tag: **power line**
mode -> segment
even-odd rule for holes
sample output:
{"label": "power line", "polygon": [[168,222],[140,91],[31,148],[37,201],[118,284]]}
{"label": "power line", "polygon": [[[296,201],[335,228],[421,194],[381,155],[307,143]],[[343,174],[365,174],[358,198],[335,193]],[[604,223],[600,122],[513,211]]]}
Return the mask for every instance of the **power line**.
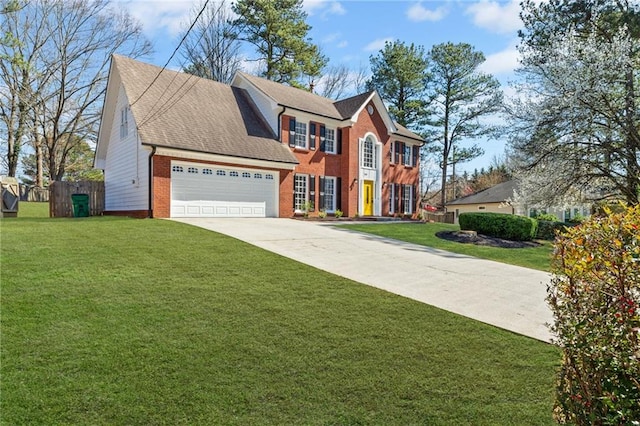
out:
{"label": "power line", "polygon": [[147,87],[138,97],[135,101],[131,103],[131,106],[135,105],[147,92],[153,85],[157,80],[163,71],[164,71],[178,51],[180,47],[196,24],[200,17],[206,9],[210,0],[206,0],[203,6],[190,26],[182,38],[165,64],[155,77]]}
{"label": "power line", "polygon": [[[157,110],[154,110],[158,104],[168,91],[171,86],[180,73],[176,72],[171,80],[162,93],[157,99],[153,106],[143,118],[140,122],[139,128],[159,118],[179,102],[197,83],[200,79],[193,74],[190,73],[186,79],[167,99]],[[196,45],[200,43],[206,32],[211,26],[213,21],[209,21],[201,33],[196,42]],[[226,6],[223,0],[215,13],[219,13]],[[180,94],[180,91],[195,77],[195,81]],[[216,43],[222,43],[222,40],[217,40]],[[184,61],[182,64],[182,68],[184,68]],[[194,23],[198,21],[197,17]],[[202,12],[197,15],[200,16]]]}

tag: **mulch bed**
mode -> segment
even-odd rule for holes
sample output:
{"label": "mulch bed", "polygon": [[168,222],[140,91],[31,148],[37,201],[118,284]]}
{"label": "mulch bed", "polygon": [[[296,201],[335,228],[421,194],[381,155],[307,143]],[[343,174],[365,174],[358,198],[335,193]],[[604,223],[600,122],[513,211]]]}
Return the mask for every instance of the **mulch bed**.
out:
{"label": "mulch bed", "polygon": [[473,235],[457,231],[441,231],[436,233],[436,237],[443,239],[456,242],[486,246],[506,248],[526,248],[539,246],[540,244],[534,241],[515,241],[482,235],[481,234]]}

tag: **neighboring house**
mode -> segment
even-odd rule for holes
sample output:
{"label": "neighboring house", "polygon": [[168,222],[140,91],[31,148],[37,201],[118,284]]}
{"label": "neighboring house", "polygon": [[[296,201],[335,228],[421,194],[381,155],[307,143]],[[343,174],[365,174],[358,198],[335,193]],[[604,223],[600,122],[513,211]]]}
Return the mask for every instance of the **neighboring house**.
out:
{"label": "neighboring house", "polygon": [[121,56],[113,55],[96,151],[95,167],[105,171],[105,213],[145,217],[290,217],[308,210],[312,216],[323,210],[330,214],[340,209],[347,216],[414,215],[419,175],[419,148],[424,142],[419,136],[393,122],[379,95],[374,91],[339,101],[333,101],[308,92],[239,72],[230,86],[182,73],[166,70]]}
{"label": "neighboring house", "polygon": [[568,221],[577,217],[586,217],[590,215],[590,206],[587,204],[564,207],[553,206],[545,207],[532,207],[520,205],[513,202],[514,194],[518,187],[516,180],[509,180],[509,181],[498,184],[477,193],[456,199],[446,204],[446,211],[450,212],[454,212],[454,221],[458,224],[458,218],[461,213],[470,212],[489,212],[511,214],[533,217],[543,213],[555,215],[559,221]]}
{"label": "neighboring house", "polygon": [[516,187],[516,182],[512,180],[495,185],[477,193],[462,197],[447,203],[446,208],[446,212],[454,212],[454,221],[458,224],[458,218],[461,213],[472,212],[488,212],[510,214],[516,214],[515,208],[507,202],[514,197],[514,190]]}

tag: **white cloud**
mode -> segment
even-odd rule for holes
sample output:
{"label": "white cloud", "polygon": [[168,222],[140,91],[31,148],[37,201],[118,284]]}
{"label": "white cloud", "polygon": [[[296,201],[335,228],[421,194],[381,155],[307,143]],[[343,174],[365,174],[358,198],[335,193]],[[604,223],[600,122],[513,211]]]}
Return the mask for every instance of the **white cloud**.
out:
{"label": "white cloud", "polygon": [[337,32],[333,33],[330,33],[325,35],[325,36],[322,40],[323,43],[331,43],[335,42],[341,37],[341,33]]}
{"label": "white cloud", "polygon": [[488,55],[485,62],[479,66],[480,71],[494,75],[509,74],[519,67],[519,63],[520,55],[514,43],[504,50]]}
{"label": "white cloud", "polygon": [[407,10],[406,14],[409,20],[416,22],[428,21],[432,22],[441,20],[447,15],[449,11],[446,6],[441,6],[433,10],[423,7],[421,3],[416,3]]}
{"label": "white cloud", "polygon": [[384,48],[386,42],[392,42],[393,40],[392,38],[386,37],[388,38],[377,39],[371,42],[364,47],[365,52],[366,51],[378,51]]}
{"label": "white cloud", "polygon": [[328,15],[343,15],[347,12],[339,1],[331,0],[304,0],[303,5],[303,9],[310,15],[314,15],[318,14],[324,18]]}
{"label": "white cloud", "polygon": [[497,1],[484,0],[474,3],[467,7],[465,13],[472,16],[472,20],[476,26],[486,29],[492,32],[502,34],[513,33],[522,27],[522,22],[519,17],[520,7],[519,0],[511,0],[505,4]]}
{"label": "white cloud", "polygon": [[335,33],[330,33],[325,36],[321,41],[323,45],[332,45],[338,48],[343,48],[347,46],[349,41],[342,39],[342,35],[339,31]]}
{"label": "white cloud", "polygon": [[147,36],[152,36],[164,28],[171,36],[176,36],[184,30],[191,21],[192,9],[198,0],[179,1],[171,0],[136,0],[117,2],[124,8],[143,25],[143,29]]}

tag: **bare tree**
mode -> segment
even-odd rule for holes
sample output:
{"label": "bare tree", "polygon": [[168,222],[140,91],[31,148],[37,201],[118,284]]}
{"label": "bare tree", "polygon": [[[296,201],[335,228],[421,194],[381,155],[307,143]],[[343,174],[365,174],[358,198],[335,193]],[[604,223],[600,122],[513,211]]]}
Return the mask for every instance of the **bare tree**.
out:
{"label": "bare tree", "polygon": [[33,127],[33,111],[36,105],[38,81],[45,82],[47,78],[39,73],[35,65],[39,60],[43,46],[49,42],[49,34],[44,26],[37,25],[37,20],[44,20],[49,10],[47,4],[40,8],[28,9],[26,4],[16,8],[15,2],[11,1],[3,5],[1,25],[4,31],[4,39],[0,46],[0,122],[2,130],[6,137],[6,146],[2,146],[6,154],[6,165],[9,176],[15,177],[23,145]]}
{"label": "bare tree", "polygon": [[337,100],[365,92],[367,90],[366,85],[368,77],[367,70],[362,66],[355,70],[351,69],[345,64],[330,66],[325,68],[315,87],[318,94],[324,97]]}
{"label": "bare tree", "polygon": [[[151,46],[143,37],[140,25],[124,11],[113,8],[108,0],[72,0],[63,2],[52,0],[33,0],[17,12],[10,14],[12,31],[17,41],[15,49],[19,49],[20,60],[9,63],[3,60],[2,77],[9,89],[3,95],[9,102],[2,102],[2,119],[12,137],[12,143],[18,147],[28,136],[33,142],[36,153],[43,149],[50,181],[61,180],[65,174],[65,164],[71,153],[80,147],[82,141],[90,143],[96,140],[102,102],[105,93],[111,54],[119,53],[132,57],[139,57],[151,52]],[[8,153],[11,162],[17,162],[19,151],[10,148]]]}
{"label": "bare tree", "polygon": [[[205,78],[229,84],[237,71],[241,68],[240,43],[237,39],[236,28],[230,8],[225,0],[221,1],[208,3],[200,17],[186,38],[181,51],[183,58],[187,61],[184,67],[185,72]],[[202,0],[199,5],[192,10],[194,20],[204,5]]]}

